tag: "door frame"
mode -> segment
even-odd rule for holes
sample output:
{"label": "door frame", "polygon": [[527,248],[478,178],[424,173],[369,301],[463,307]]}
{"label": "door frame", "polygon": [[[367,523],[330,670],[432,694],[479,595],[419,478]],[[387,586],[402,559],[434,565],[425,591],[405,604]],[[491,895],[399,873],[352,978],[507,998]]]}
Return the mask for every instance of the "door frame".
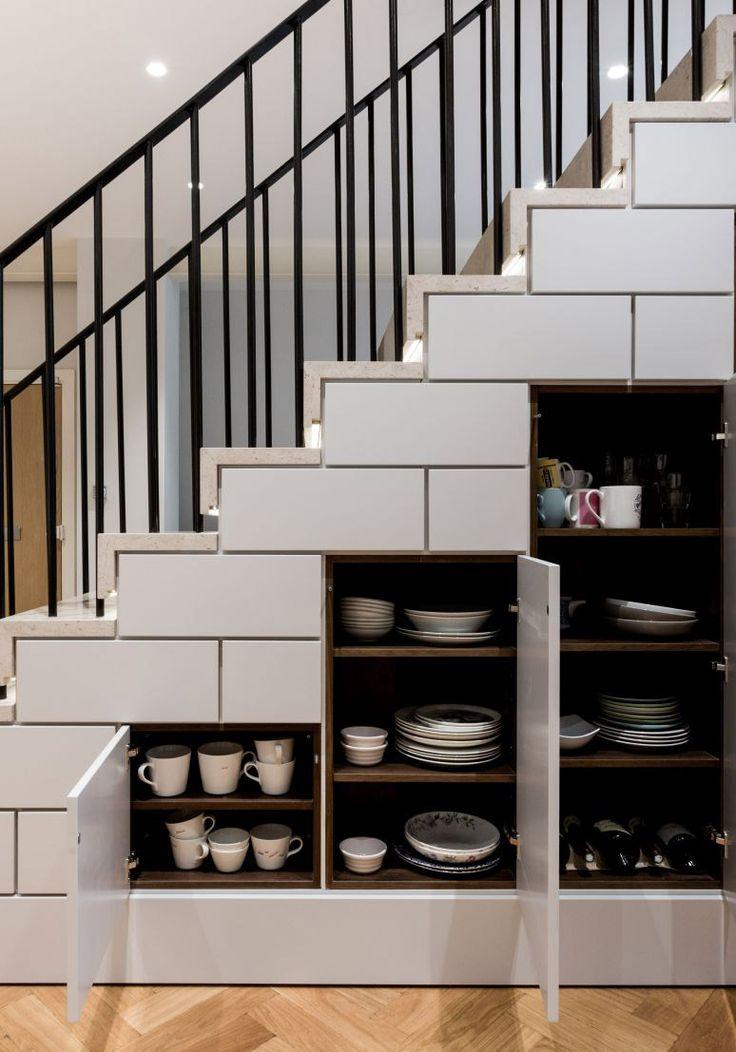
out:
{"label": "door frame", "polygon": [[[73,597],[76,593],[76,400],[76,372],[72,369],[57,369],[55,373],[56,381],[61,386],[62,418],[61,442],[61,520],[64,526],[64,535],[61,544],[62,569],[61,580],[61,599]],[[5,369],[3,376],[3,385],[17,383],[25,378],[28,370],[16,369]],[[40,378],[34,384],[41,384]]]}

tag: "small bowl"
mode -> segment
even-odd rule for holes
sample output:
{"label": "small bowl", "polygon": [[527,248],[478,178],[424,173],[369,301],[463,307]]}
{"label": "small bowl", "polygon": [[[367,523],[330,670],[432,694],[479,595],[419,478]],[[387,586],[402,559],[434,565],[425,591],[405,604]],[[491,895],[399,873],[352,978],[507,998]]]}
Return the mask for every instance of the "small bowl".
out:
{"label": "small bowl", "polygon": [[385,745],[388,737],[388,731],[382,729],[377,727],[361,726],[352,726],[341,729],[341,736],[343,743],[352,747],[380,747]]}
{"label": "small bowl", "polygon": [[340,842],[339,846],[346,869],[353,872],[366,874],[378,871],[381,867],[387,851],[386,843],[377,838],[357,836],[348,838]]}
{"label": "small bowl", "polygon": [[592,741],[599,732],[600,728],[579,716],[573,713],[572,715],[560,717],[560,750],[565,751],[574,751],[583,748]]}
{"label": "small bowl", "polygon": [[483,625],[487,622],[492,611],[469,612],[465,614],[427,613],[405,610],[406,616],[416,629],[422,631],[449,633],[461,633],[479,631]]}
{"label": "small bowl", "polygon": [[343,743],[343,749],[348,762],[355,765],[368,766],[377,765],[382,761],[387,745],[363,747],[347,745]]}

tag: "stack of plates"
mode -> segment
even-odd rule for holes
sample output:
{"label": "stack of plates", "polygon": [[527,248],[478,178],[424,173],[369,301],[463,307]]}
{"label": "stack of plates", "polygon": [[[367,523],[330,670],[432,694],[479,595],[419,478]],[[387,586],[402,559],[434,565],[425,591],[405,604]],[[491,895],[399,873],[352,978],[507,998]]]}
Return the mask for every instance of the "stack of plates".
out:
{"label": "stack of plates", "polygon": [[432,766],[465,767],[495,761],[501,754],[502,716],[496,711],[471,705],[452,704],[411,706],[397,711],[394,717],[396,735],[394,743],[397,752],[411,760]]}
{"label": "stack of plates", "polygon": [[406,608],[403,612],[411,627],[400,627],[399,632],[411,641],[440,645],[482,644],[498,635],[502,630],[483,628],[493,612],[492,608],[478,609],[465,609],[452,605],[436,604],[434,609],[416,609]]}
{"label": "stack of plates", "polygon": [[682,712],[680,702],[676,696],[650,697],[627,697],[602,693],[598,695],[600,739],[633,749],[654,749],[683,748],[690,739],[690,728]]}
{"label": "stack of plates", "polygon": [[404,829],[405,843],[396,844],[394,850],[401,860],[423,871],[450,876],[484,873],[497,868],[501,861],[501,835],[496,826],[482,818],[467,814],[449,811],[420,813],[407,821]]}
{"label": "stack of plates", "polygon": [[635,635],[662,637],[679,637],[689,635],[698,623],[697,612],[693,610],[654,605],[618,599],[606,598],[604,602],[604,610],[608,623],[619,629]]}
{"label": "stack of plates", "polygon": [[388,601],[374,598],[352,597],[344,597],[340,604],[340,619],[342,627],[349,636],[366,641],[374,641],[381,638],[391,631],[394,626],[395,616],[395,603]]}

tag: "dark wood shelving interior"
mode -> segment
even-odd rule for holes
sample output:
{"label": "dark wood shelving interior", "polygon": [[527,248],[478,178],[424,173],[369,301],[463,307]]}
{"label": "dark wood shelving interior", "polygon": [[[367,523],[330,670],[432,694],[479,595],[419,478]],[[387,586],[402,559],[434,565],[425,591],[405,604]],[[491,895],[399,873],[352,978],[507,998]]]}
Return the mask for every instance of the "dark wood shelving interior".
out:
{"label": "dark wood shelving interior", "polygon": [[283,889],[306,888],[317,886],[314,873],[310,871],[286,869],[272,872],[260,870],[251,870],[243,869],[234,873],[221,873],[213,868],[203,868],[194,870],[162,869],[145,869],[137,876],[132,876],[132,884],[139,890],[192,890]]}
{"label": "dark wood shelving interior", "polygon": [[153,812],[196,809],[216,811],[248,810],[271,811],[293,810],[310,811],[314,805],[313,799],[289,794],[281,796],[273,796],[240,788],[236,793],[219,796],[199,791],[188,792],[179,796],[164,798],[156,796],[134,798],[130,801],[132,810]]}
{"label": "dark wood shelving interior", "polygon": [[543,527],[537,527],[537,534],[540,539],[551,538],[581,538],[652,539],[715,538],[720,537],[721,532],[718,527],[683,527],[677,528],[655,527],[643,527],[639,529],[623,529],[596,527],[592,528],[573,528],[568,526],[559,528]]}
{"label": "dark wood shelving interior", "polygon": [[562,768],[581,769],[599,768],[612,770],[619,769],[676,768],[720,768],[720,758],[707,750],[691,748],[681,751],[661,752],[631,751],[613,748],[599,748],[592,752],[585,751],[560,754],[560,764]]}
{"label": "dark wood shelving interior", "polygon": [[457,878],[440,876],[434,877],[403,866],[391,863],[374,874],[367,875],[351,873],[338,864],[333,873],[333,886],[367,890],[379,888],[384,889],[422,890],[430,888],[438,890],[447,889],[514,889],[516,885],[514,873],[510,867],[500,868],[486,877],[471,877]]}
{"label": "dark wood shelving interior", "polygon": [[720,877],[708,873],[692,874],[685,874],[659,867],[648,869],[641,869],[632,874],[617,877],[613,874],[596,870],[584,872],[569,870],[560,875],[560,891],[585,889],[596,890],[697,890],[716,889],[721,885]]}
{"label": "dark wood shelving interior", "polygon": [[506,762],[492,766],[461,770],[424,767],[396,759],[391,759],[373,767],[363,767],[336,760],[334,767],[334,778],[335,782],[360,783],[400,783],[404,782],[419,783],[514,783],[516,778],[515,768]]}
{"label": "dark wood shelving interior", "polygon": [[516,646],[508,644],[493,646],[423,646],[401,643],[354,644],[343,641],[334,651],[334,656],[338,658],[453,658],[512,658],[516,656]]}
{"label": "dark wood shelving interior", "polygon": [[623,637],[619,638],[596,638],[572,635],[562,637],[560,645],[561,652],[576,653],[593,653],[598,652],[623,653],[658,652],[662,653],[693,652],[716,653],[721,651],[721,646],[716,640],[696,637],[692,638],[685,637],[676,639]]}

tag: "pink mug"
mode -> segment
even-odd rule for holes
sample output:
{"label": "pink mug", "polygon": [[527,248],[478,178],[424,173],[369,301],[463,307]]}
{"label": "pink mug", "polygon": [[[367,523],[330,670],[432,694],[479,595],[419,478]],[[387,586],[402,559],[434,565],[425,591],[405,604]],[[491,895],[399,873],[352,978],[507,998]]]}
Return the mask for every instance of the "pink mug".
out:
{"label": "pink mug", "polygon": [[565,502],[565,516],[568,522],[575,528],[596,528],[600,525],[596,514],[600,512],[600,499],[597,489],[579,488],[571,491],[567,496]]}

